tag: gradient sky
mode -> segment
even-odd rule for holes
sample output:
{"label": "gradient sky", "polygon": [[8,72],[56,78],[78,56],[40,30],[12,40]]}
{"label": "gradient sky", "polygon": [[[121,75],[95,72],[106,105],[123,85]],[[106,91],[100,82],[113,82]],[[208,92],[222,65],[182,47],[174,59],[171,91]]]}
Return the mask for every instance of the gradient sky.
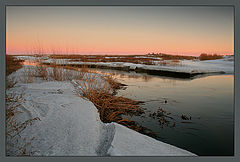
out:
{"label": "gradient sky", "polygon": [[144,54],[152,52],[158,53],[158,52],[174,54],[189,55],[199,55],[202,53],[234,54],[234,16],[232,7],[177,7],[155,6],[103,6],[61,6],[8,6],[6,10],[6,49],[8,54],[29,54],[41,49],[45,53],[60,53],[101,54]]}

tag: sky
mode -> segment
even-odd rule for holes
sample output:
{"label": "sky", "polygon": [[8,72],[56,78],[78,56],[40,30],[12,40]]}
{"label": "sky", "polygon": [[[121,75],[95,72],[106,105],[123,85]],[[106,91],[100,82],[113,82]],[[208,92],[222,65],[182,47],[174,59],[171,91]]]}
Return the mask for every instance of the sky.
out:
{"label": "sky", "polygon": [[6,13],[6,48],[7,54],[27,54],[38,53],[71,54],[134,54],[161,53],[198,56],[202,53],[230,54],[234,54],[234,13],[232,7],[189,6],[106,6],[7,6]]}

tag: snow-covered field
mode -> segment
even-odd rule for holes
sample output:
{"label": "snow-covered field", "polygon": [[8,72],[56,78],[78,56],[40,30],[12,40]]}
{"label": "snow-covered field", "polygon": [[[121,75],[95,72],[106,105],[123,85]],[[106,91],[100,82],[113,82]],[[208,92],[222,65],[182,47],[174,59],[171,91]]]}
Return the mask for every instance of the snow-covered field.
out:
{"label": "snow-covered field", "polygon": [[[104,123],[100,120],[97,108],[89,101],[82,98],[77,95],[78,94],[76,82],[70,81],[63,81],[59,82],[55,81],[45,81],[39,80],[34,83],[26,83],[18,82],[14,87],[7,90],[6,93],[9,94],[14,93],[18,95],[22,94],[22,99],[19,101],[21,105],[17,109],[22,112],[16,116],[16,120],[20,123],[33,118],[37,117],[41,120],[34,121],[32,125],[28,125],[19,135],[13,138],[8,138],[7,143],[7,154],[13,156],[21,154],[22,149],[25,150],[25,154],[29,154],[35,156],[195,156],[195,154],[168,144],[159,141],[123,126],[116,123]],[[9,77],[20,76],[22,69],[20,69],[16,72],[11,74]]]}
{"label": "snow-covered field", "polygon": [[[146,70],[164,71],[175,72],[180,72],[193,74],[198,73],[204,73],[209,74],[214,73],[218,73],[233,74],[234,72],[234,56],[224,56],[223,59],[211,60],[202,61],[196,60],[179,60],[179,62],[175,64],[171,64],[171,60],[165,60],[165,65],[160,64],[161,61],[155,65],[150,65],[138,64],[123,62],[86,62],[74,61],[70,61],[70,59],[55,59],[56,63],[58,64],[79,65],[93,65],[109,67],[114,67],[123,68],[131,70],[141,69]],[[17,56],[17,58],[22,59],[24,60],[29,59],[35,60],[36,59],[30,56]],[[52,59],[48,59],[45,55],[43,63],[51,63],[55,60]],[[146,58],[143,55],[142,58]]]}

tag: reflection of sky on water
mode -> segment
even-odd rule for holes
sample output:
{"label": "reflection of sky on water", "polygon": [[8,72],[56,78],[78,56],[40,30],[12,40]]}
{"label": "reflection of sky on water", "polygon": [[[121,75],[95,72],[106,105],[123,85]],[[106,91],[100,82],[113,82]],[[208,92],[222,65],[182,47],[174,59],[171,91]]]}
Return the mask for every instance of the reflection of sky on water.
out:
{"label": "reflection of sky on water", "polygon": [[39,64],[35,61],[30,60],[26,60],[22,62],[23,65],[34,66],[38,65]]}

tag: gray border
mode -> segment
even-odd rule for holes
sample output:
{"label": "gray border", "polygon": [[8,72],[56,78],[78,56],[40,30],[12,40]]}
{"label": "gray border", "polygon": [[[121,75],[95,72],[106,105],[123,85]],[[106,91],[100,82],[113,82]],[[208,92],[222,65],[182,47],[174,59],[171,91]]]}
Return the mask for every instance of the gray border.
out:
{"label": "gray border", "polygon": [[[23,161],[35,160],[40,161],[44,160],[45,161],[61,161],[70,160],[74,161],[81,160],[93,161],[96,160],[101,161],[106,160],[108,161],[113,160],[120,161],[124,160],[139,161],[153,161],[157,160],[172,161],[177,160],[186,162],[187,161],[201,161],[205,160],[212,161],[240,161],[240,123],[239,117],[240,113],[240,89],[239,85],[240,81],[240,64],[239,66],[240,58],[240,35],[239,31],[240,27],[240,0],[178,0],[100,0],[58,0],[18,0],[0,0],[0,18],[1,22],[0,27],[0,76],[1,74],[0,81],[1,84],[0,89],[1,93],[0,94],[0,131],[1,129],[0,138],[0,150],[1,160],[8,161],[12,161],[16,160]],[[234,90],[235,98],[234,96],[235,116],[235,153],[233,157],[222,157],[220,156],[216,157],[212,156],[207,157],[203,156],[197,157],[20,157],[16,158],[12,157],[6,157],[5,154],[5,99],[4,101],[5,93],[5,50],[6,46],[5,25],[5,5],[70,5],[123,5],[173,5],[184,6],[188,5],[215,6],[234,6],[235,10],[235,22],[234,26],[235,32],[234,34],[235,38],[234,46],[235,62]]]}

